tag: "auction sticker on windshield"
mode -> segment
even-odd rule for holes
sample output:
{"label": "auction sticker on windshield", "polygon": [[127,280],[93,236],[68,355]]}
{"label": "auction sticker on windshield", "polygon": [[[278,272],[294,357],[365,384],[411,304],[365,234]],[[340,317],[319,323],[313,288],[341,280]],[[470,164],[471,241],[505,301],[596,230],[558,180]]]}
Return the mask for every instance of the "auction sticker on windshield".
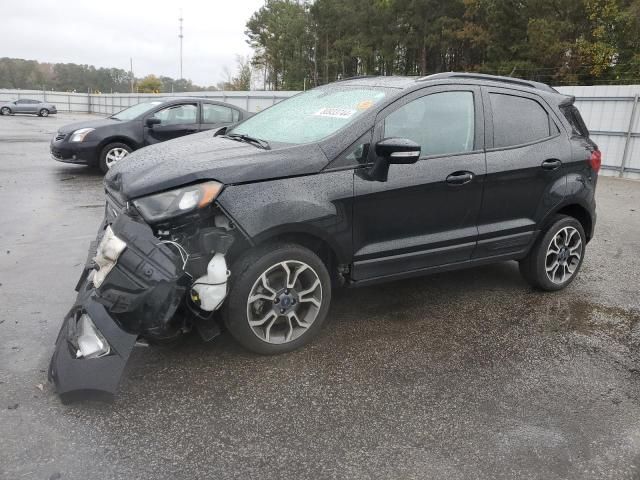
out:
{"label": "auction sticker on windshield", "polygon": [[316,116],[336,118],[346,119],[349,118],[357,112],[355,110],[340,108],[325,107],[319,110],[312,115]]}

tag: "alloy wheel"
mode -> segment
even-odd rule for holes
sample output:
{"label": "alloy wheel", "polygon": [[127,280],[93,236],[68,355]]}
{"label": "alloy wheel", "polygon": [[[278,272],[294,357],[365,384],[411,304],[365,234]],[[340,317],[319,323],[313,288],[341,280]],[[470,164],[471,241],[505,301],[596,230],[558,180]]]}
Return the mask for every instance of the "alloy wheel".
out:
{"label": "alloy wheel", "polygon": [[3,114],[1,115],[10,115],[11,111],[8,107],[3,107],[0,112]]}
{"label": "alloy wheel", "polygon": [[106,155],[105,159],[105,163],[108,169],[109,169],[117,162],[121,160],[130,153],[125,149],[120,147],[116,147],[109,150]]}
{"label": "alloy wheel", "polygon": [[247,318],[250,326],[256,336],[267,343],[282,344],[295,340],[304,334],[311,326],[318,316],[322,303],[322,286],[318,275],[312,267],[300,261],[288,260],[274,265],[265,271],[254,283],[247,300]]}
{"label": "alloy wheel", "polygon": [[49,115],[49,111],[45,109],[43,109],[40,111],[40,115],[44,117],[47,117]]}
{"label": "alloy wheel", "polygon": [[575,273],[580,263],[583,252],[583,241],[580,234],[576,228],[568,226],[558,231],[549,244],[546,255],[545,266],[546,274],[550,281],[556,284],[562,284],[569,280]]}

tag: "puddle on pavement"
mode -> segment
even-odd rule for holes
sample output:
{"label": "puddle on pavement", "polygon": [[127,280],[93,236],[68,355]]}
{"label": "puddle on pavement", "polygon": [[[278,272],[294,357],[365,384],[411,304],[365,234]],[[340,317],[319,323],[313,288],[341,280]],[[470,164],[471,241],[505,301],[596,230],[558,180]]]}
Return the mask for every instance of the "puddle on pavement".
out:
{"label": "puddle on pavement", "polygon": [[[572,332],[586,334],[602,333],[624,342],[638,343],[640,339],[640,331],[635,333],[640,327],[640,311],[628,310],[619,307],[602,305],[580,300],[570,300],[559,298],[555,300],[549,300],[537,307],[543,309],[538,313],[541,326],[548,332]],[[638,337],[635,341],[631,338],[634,334]]]}

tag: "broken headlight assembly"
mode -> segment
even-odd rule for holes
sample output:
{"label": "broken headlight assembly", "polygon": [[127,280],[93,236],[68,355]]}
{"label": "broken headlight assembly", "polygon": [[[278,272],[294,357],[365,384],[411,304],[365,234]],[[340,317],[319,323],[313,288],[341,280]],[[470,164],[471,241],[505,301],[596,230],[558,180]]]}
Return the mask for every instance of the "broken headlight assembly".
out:
{"label": "broken headlight assembly", "polygon": [[85,359],[98,358],[108,355],[111,351],[110,345],[96,326],[88,314],[83,312],[78,312],[77,316],[69,324],[69,333],[68,338],[73,349],[75,358],[83,358]]}
{"label": "broken headlight assembly", "polygon": [[223,186],[220,182],[209,181],[203,183],[191,185],[168,191],[136,199],[133,203],[145,220],[150,223],[153,223],[165,220],[197,210],[208,206],[215,200],[221,191]]}

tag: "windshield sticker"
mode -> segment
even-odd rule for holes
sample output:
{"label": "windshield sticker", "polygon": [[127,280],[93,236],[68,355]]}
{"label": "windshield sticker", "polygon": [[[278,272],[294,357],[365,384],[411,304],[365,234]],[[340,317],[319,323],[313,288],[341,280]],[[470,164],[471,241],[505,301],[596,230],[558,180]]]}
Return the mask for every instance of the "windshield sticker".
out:
{"label": "windshield sticker", "polygon": [[312,115],[316,116],[345,119],[349,118],[356,113],[356,110],[347,109],[341,108],[334,108],[326,107],[319,110]]}
{"label": "windshield sticker", "polygon": [[372,107],[374,104],[373,100],[365,100],[358,103],[358,105],[356,107],[357,110],[361,111],[366,110]]}

